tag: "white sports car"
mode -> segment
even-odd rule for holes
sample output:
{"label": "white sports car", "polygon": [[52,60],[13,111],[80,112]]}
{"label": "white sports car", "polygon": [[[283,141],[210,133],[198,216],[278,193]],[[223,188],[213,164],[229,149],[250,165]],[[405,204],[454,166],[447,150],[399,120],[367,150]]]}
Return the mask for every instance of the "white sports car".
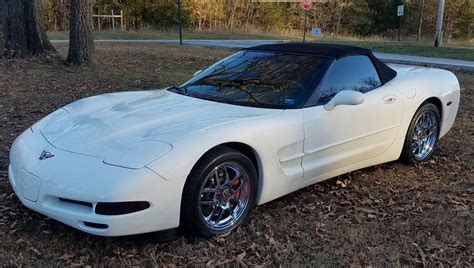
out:
{"label": "white sports car", "polygon": [[227,232],[242,224],[253,206],[267,202],[309,185],[354,170],[399,159],[409,163],[423,162],[432,155],[439,139],[449,131],[455,119],[460,99],[460,86],[454,74],[445,70],[408,66],[388,66],[378,60],[369,50],[349,46],[286,43],[260,46],[245,49],[220,61],[203,71],[181,86],[159,90],[105,94],[76,101],[50,114],[22,133],[13,143],[10,155],[9,180],[22,204],[33,210],[88,233],[104,236],[118,236],[172,229],[179,227],[195,235],[208,237]]}

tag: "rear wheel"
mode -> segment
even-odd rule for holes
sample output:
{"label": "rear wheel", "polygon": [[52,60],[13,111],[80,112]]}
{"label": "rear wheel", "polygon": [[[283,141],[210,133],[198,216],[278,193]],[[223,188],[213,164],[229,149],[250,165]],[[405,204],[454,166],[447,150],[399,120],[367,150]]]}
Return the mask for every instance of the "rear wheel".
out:
{"label": "rear wheel", "polygon": [[405,142],[401,158],[405,163],[419,163],[429,159],[432,155],[437,145],[440,126],[440,112],[436,105],[429,103],[424,103],[415,114],[409,127],[405,140]]}
{"label": "rear wheel", "polygon": [[209,237],[228,232],[241,225],[248,215],[255,202],[257,183],[257,172],[251,160],[246,156],[240,152],[226,147],[217,147],[208,152],[196,165],[193,169],[187,181],[183,192],[181,214],[181,227],[191,234],[200,236]]}

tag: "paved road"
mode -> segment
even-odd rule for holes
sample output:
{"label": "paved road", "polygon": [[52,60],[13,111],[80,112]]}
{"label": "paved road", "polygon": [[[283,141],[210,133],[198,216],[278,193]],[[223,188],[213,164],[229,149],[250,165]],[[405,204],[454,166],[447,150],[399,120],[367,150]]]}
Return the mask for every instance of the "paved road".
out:
{"label": "paved road", "polygon": [[[469,61],[427,57],[382,53],[374,52],[375,56],[387,63],[393,63],[415,65],[425,66],[474,72],[474,61]],[[187,45],[191,45],[207,47],[243,48],[248,47],[265,44],[279,43],[288,42],[288,40],[184,40],[183,43]],[[159,44],[178,44],[180,40],[96,40],[96,42],[101,42],[128,43]],[[52,40],[51,43],[68,43],[68,40]]]}
{"label": "paved road", "polygon": [[374,55],[378,58],[385,62],[390,63],[394,63],[425,66],[440,68],[459,70],[474,72],[474,61],[469,61],[459,60],[440,58],[434,58],[421,56],[403,55],[394,54],[382,53],[375,52]]}

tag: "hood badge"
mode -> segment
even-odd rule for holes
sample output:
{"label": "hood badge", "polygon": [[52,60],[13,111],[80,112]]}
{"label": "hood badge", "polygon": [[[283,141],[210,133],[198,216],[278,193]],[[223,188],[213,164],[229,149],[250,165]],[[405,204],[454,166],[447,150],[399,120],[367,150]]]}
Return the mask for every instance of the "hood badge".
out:
{"label": "hood badge", "polygon": [[39,160],[44,160],[54,157],[55,155],[50,152],[48,152],[44,150],[43,150],[39,157]]}

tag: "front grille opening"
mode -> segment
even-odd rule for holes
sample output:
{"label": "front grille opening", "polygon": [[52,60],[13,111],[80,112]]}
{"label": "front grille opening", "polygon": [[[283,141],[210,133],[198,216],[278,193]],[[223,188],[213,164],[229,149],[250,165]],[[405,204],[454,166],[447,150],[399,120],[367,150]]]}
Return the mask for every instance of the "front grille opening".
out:
{"label": "front grille opening", "polygon": [[144,210],[149,208],[150,207],[150,203],[145,201],[132,201],[130,202],[101,202],[96,205],[95,209],[95,213],[101,215],[121,215],[128,214]]}
{"label": "front grille opening", "polygon": [[74,200],[63,198],[59,198],[60,201],[67,203],[78,205],[85,206],[91,208],[93,207],[93,204],[92,203],[80,201]]}
{"label": "front grille opening", "polygon": [[88,222],[85,221],[83,222],[85,226],[98,229],[107,229],[108,227],[108,225],[106,224],[102,224],[98,223]]}

